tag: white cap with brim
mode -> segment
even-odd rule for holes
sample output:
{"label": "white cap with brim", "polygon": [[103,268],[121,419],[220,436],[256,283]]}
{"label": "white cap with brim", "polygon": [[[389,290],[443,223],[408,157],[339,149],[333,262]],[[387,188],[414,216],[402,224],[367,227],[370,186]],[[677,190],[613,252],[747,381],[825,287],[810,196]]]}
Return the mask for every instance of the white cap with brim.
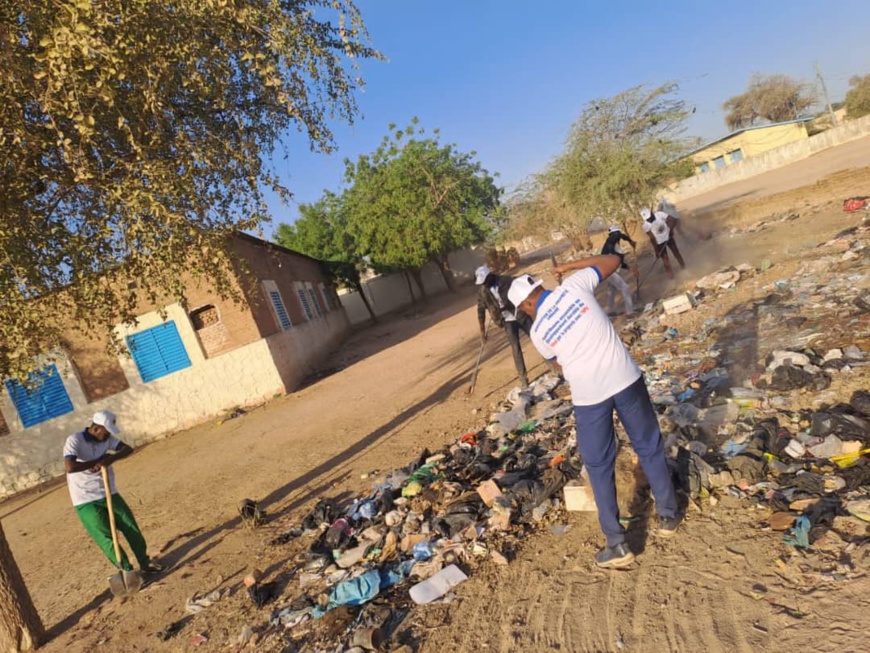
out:
{"label": "white cap with brim", "polygon": [[645,207],[646,208],[641,209],[640,214],[643,220],[648,220],[652,215],[652,213],[650,209]]}
{"label": "white cap with brim", "polygon": [[619,226],[617,225],[613,225],[609,227],[608,231],[609,233],[613,233],[620,232],[621,230]]}
{"label": "white cap with brim", "polygon": [[526,274],[516,278],[512,283],[508,292],[508,300],[516,307],[514,314],[516,315],[519,310],[519,306],[532,292],[536,288],[543,284],[542,280],[535,281],[531,275]]}
{"label": "white cap with brim", "polygon": [[489,267],[485,265],[478,267],[475,271],[475,285],[481,285],[485,283],[486,278],[492,273]]}
{"label": "white cap with brim", "polygon": [[115,414],[110,411],[103,410],[95,413],[92,419],[92,423],[103,427],[113,435],[117,435],[121,433],[121,430],[117,427]]}

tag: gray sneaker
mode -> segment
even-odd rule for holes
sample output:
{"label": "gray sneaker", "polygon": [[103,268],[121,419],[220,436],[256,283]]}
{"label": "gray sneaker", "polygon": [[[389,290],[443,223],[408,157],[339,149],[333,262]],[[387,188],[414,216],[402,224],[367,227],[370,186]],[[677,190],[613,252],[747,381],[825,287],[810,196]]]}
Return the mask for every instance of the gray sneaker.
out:
{"label": "gray sneaker", "polygon": [[680,516],[670,518],[662,516],[658,516],[658,525],[656,533],[659,537],[665,538],[669,538],[674,536],[682,520]]}
{"label": "gray sneaker", "polygon": [[613,547],[604,547],[595,554],[595,561],[598,566],[604,568],[623,568],[629,566],[634,560],[634,554],[630,551],[625,543],[621,543]]}

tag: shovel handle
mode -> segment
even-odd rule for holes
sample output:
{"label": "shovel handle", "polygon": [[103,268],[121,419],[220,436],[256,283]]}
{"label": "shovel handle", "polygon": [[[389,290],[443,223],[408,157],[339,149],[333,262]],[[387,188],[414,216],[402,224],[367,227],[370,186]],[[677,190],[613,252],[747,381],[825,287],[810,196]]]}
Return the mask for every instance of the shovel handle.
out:
{"label": "shovel handle", "polygon": [[120,549],[115,522],[115,517],[113,509],[111,490],[109,480],[107,467],[102,465],[101,469],[102,477],[106,495],[106,501],[109,519],[110,529],[118,568],[123,570],[121,559]]}

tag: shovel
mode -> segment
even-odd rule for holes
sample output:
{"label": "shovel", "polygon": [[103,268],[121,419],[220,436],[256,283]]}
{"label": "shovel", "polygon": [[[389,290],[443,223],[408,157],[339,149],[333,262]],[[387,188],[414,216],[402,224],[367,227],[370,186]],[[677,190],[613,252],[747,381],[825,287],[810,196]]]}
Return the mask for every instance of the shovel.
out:
{"label": "shovel", "polygon": [[475,366],[472,377],[470,386],[467,393],[472,395],[476,386],[476,382],[481,361],[489,328],[492,322],[491,319],[487,324],[484,331],[484,336],[481,340],[481,345]]}
{"label": "shovel", "polygon": [[112,500],[111,490],[106,466],[101,466],[101,472],[106,495],[107,507],[116,560],[119,571],[109,578],[109,585],[113,596],[121,598],[132,595],[139,591],[143,583],[141,575],[138,571],[128,571],[123,569],[121,561],[120,548],[116,528]]}

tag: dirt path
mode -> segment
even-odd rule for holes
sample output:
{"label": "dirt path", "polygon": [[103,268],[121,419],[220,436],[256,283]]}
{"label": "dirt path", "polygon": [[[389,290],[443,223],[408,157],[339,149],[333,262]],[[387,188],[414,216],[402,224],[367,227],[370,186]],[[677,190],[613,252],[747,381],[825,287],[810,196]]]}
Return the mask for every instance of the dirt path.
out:
{"label": "dirt path", "polygon": [[[425,447],[435,448],[482,424],[493,403],[501,400],[514,381],[513,364],[502,333],[489,344],[475,395],[465,393],[478,344],[473,290],[467,287],[456,297],[441,297],[420,314],[409,313],[357,334],[324,367],[341,371],[224,425],[208,424],[144,448],[117,466],[120,489],[136,513],[152,549],[174,568],[141,594],[125,602],[112,601],[105,590],[110,568],[88,539],[71,508],[65,486],[0,504],[0,519],[39,610],[54,636],[44,651],[188,651],[191,636],[206,631],[210,640],[197,650],[229,650],[243,624],[264,622],[269,610],[256,611],[238,587],[245,568],[255,565],[276,576],[285,568],[288,552],[265,544],[321,496],[353,496],[371,487],[361,474],[403,466]],[[573,516],[566,536],[545,532],[531,539],[513,564],[474,576],[462,587],[456,604],[433,606],[414,615],[427,635],[415,648],[424,651],[620,651],[710,651],[861,650],[870,583],[865,579],[802,594],[777,568],[778,540],[763,531],[750,509],[723,501],[715,512],[691,515],[680,537],[665,544],[650,539],[635,570],[605,574],[593,568],[589,559],[601,539],[592,518]],[[830,209],[753,234],[732,235],[716,224],[710,241],[688,241],[684,250],[690,268],[671,283],[657,269],[643,289],[647,301],[668,294],[724,263],[758,262],[772,256],[777,262],[800,255],[801,248],[854,223],[855,218]],[[241,528],[236,509],[243,497],[257,498],[276,521],[257,532]],[[234,593],[216,609],[185,619],[184,602],[192,594],[230,586]],[[164,644],[154,635],[169,623],[184,619],[182,632]],[[544,371],[543,361],[523,342],[532,377]],[[764,584],[768,600],[759,600],[754,584]]]}

